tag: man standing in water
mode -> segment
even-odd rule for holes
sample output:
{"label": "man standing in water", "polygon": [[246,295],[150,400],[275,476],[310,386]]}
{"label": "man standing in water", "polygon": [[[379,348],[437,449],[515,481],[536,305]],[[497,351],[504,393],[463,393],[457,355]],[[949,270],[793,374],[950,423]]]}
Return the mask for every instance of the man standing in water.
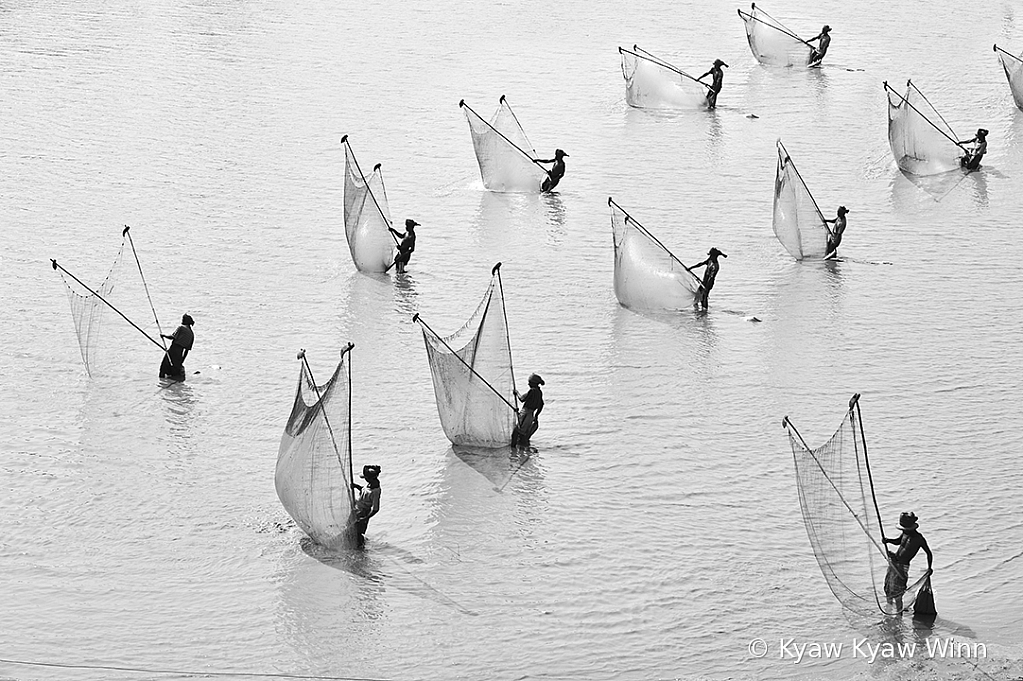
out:
{"label": "man standing in water", "polygon": [[898,545],[898,549],[894,553],[889,551],[889,566],[885,579],[884,588],[888,605],[895,604],[900,613],[903,609],[903,597],[907,587],[910,563],[920,549],[924,549],[928,562],[928,575],[932,572],[933,557],[925,539],[917,530],[918,526],[917,517],[914,512],[904,512],[900,515],[899,524],[903,534],[897,539],[884,538],[884,543]]}
{"label": "man standing in water", "polygon": [[825,259],[837,259],[837,250],[841,242],[843,234],[846,228],[847,220],[845,216],[849,211],[844,205],[837,208],[837,217],[831,220],[825,219],[825,227],[829,223],[833,224],[835,228],[828,228],[828,234]]}
{"label": "man standing in water", "polygon": [[530,388],[525,395],[520,395],[517,390],[514,392],[515,398],[523,403],[521,412],[512,434],[511,446],[528,448],[530,439],[538,428],[538,417],[544,406],[543,396],[540,386],[545,384],[544,380],[536,373],[529,376],[528,383]]}
{"label": "man standing in water", "polygon": [[708,75],[712,75],[712,84],[708,86],[708,91],[706,97],[707,104],[709,109],[716,109],[716,100],[719,92],[721,91],[723,83],[723,74],[722,67],[729,67],[721,59],[716,59],[713,64],[712,68],[706,73],[702,75],[696,80],[702,82],[702,79]]}
{"label": "man standing in water", "polygon": [[819,47],[811,49],[811,53],[808,62],[808,66],[815,66],[820,64],[824,57],[827,51],[831,41],[829,25],[824,25],[819,35],[805,42],[809,43],[819,40]]}
{"label": "man standing in water", "polygon": [[360,548],[365,542],[364,536],[368,526],[369,519],[379,511],[381,491],[379,481],[380,465],[365,465],[361,476],[367,483],[365,487],[353,482],[351,487],[360,493],[355,502],[355,526],[357,533],[357,543]]}
{"label": "man standing in water", "polygon": [[708,252],[708,258],[690,268],[690,272],[695,268],[706,265],[706,267],[699,291],[697,294],[696,304],[701,306],[705,310],[707,309],[709,292],[713,288],[716,276],[720,267],[718,256],[727,257],[727,255],[719,251],[716,247],[712,247]]}
{"label": "man standing in water", "polygon": [[548,171],[544,169],[548,176],[541,184],[541,192],[548,192],[552,190],[557,186],[564,175],[566,170],[566,166],[563,159],[570,156],[561,149],[556,149],[555,154],[555,158],[549,160],[535,159],[534,162],[538,164],[553,163],[552,169]]}
{"label": "man standing in water", "polygon": [[193,345],[194,339],[194,334],[191,328],[194,324],[192,317],[187,313],[182,316],[181,324],[172,335],[161,334],[162,338],[171,340],[172,344],[165,354],[160,369],[160,378],[169,377],[184,381],[185,376],[184,361]]}
{"label": "man standing in water", "polygon": [[976,143],[972,150],[967,150],[964,156],[960,159],[961,167],[970,170],[975,170],[979,168],[981,160],[986,153],[987,149],[986,137],[989,131],[980,127],[973,139],[958,142],[959,145]]}
{"label": "man standing in water", "polygon": [[412,219],[406,219],[405,223],[406,229],[406,233],[402,233],[390,227],[389,230],[396,238],[400,240],[397,245],[397,252],[392,266],[396,267],[396,272],[400,274],[405,273],[405,268],[408,263],[415,248],[416,240],[415,227],[421,225]]}

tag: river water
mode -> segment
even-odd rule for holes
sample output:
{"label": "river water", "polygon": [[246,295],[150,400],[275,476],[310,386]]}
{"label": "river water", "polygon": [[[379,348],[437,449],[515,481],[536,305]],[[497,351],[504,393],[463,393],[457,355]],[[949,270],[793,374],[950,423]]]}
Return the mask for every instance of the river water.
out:
{"label": "river water", "polygon": [[[990,44],[1023,51],[1023,8],[1017,3],[784,2],[766,9],[806,37],[829,22],[835,40],[822,70],[768,69],[755,64],[733,5],[719,2],[334,3],[220,0],[104,3],[13,0],[0,4],[0,162],[2,444],[0,677],[18,679],[162,678],[220,672],[396,679],[985,679],[1023,676],[1023,523],[1019,515],[1023,308],[1020,239],[1023,112],[1016,110]],[[803,528],[782,417],[788,414],[813,445],[831,436],[852,393],[859,391],[880,507],[890,528],[902,510],[915,510],[935,555],[934,588],[941,619],[933,631],[848,618],[825,586]],[[354,460],[382,465],[383,502],[363,553],[330,555],[309,546],[277,501],[272,482],[277,446],[294,394],[300,347],[323,376],[352,340]],[[454,452],[440,429],[416,311],[439,331],[452,331],[474,310],[496,261],[501,261],[516,370],[543,374],[547,404],[532,458]],[[160,390],[158,352],[134,335],[90,377],[84,372],[55,258],[86,281],[99,282],[118,248],[121,225],[129,223],[163,325],[188,310],[197,321],[188,382]],[[609,195],[690,263],[714,245],[726,253],[707,315],[639,316],[614,301]],[[914,183],[899,173],[887,148],[884,79],[900,87],[911,76],[963,139],[981,125],[992,132],[982,172]],[[347,133],[364,168],[381,162],[394,217],[423,223],[409,275],[402,279],[356,274],[343,237],[341,135]],[[488,115],[505,93],[541,157],[565,148],[569,171],[554,196],[503,196],[483,192],[459,99]],[[842,203],[852,210],[839,264],[795,263],[770,230],[776,139],[781,136],[826,214]],[[657,114],[627,108],[616,47],[635,43],[697,74],[719,56],[729,64],[717,112]],[[951,636],[986,647],[985,654],[866,659],[848,650],[856,638],[892,644]],[[786,641],[846,644],[832,659],[786,659]],[[750,654],[749,641],[760,638],[770,647],[763,659]]]}

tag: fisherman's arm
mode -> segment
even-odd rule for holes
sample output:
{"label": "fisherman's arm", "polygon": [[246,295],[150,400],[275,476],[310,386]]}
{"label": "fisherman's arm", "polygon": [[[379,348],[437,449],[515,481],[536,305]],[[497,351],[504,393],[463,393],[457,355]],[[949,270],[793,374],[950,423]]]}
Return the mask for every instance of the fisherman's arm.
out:
{"label": "fisherman's arm", "polygon": [[933,556],[931,551],[925,539],[921,536],[922,542],[921,547],[924,551],[927,556],[928,562],[928,571],[933,573]]}

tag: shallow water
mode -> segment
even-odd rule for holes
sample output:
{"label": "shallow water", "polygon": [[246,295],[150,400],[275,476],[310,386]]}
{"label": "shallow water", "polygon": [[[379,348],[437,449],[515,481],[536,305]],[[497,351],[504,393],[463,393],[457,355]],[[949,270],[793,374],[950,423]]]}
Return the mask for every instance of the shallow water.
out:
{"label": "shallow water", "polygon": [[[4,240],[0,271],[3,470],[2,659],[208,672],[235,671],[387,678],[825,678],[1012,678],[1023,675],[1019,429],[1023,321],[1018,230],[1023,114],[1015,108],[990,43],[1023,51],[1023,15],[1013,3],[930,3],[927,11],[880,2],[771,5],[767,10],[805,36],[830,23],[835,40],[822,70],[764,69],[753,62],[734,6],[725,4],[407,3],[398,8],[269,2],[101,3],[13,2],[0,7],[0,218]],[[954,631],[988,645],[985,659],[779,660],[777,642],[912,641],[909,624],[887,628],[846,617],[824,583],[805,537],[781,417],[789,414],[812,445],[832,434],[853,392],[860,392],[881,511],[891,526],[900,510],[915,509],[933,550],[941,636]],[[274,458],[296,385],[298,347],[321,375],[352,340],[355,463],[383,466],[383,504],[363,555],[327,555],[304,542],[273,493]],[[440,331],[453,330],[474,308],[501,260],[516,369],[543,373],[547,404],[530,459],[452,450],[440,429],[415,311]],[[197,322],[190,381],[161,390],[155,375],[160,356],[133,337],[89,379],[83,368],[62,286],[48,264],[51,257],[90,282],[102,277],[128,223],[164,326],[188,309]],[[647,316],[621,309],[613,297],[609,194],[689,263],[715,245],[727,254],[706,315]],[[992,132],[983,172],[913,182],[897,172],[887,147],[883,80],[900,85],[911,76],[963,138],[980,124]],[[393,215],[424,224],[405,280],[354,273],[341,223],[344,133],[366,167],[381,161]],[[482,191],[459,98],[487,113],[505,93],[541,156],[560,146],[570,153],[567,176],[554,196],[501,196]],[[826,214],[842,203],[852,210],[839,264],[794,263],[770,231],[777,137],[785,143]],[[657,114],[627,108],[616,47],[635,44],[701,74],[717,56],[729,63],[717,112]],[[106,679],[111,672],[0,663],[0,674],[15,678]],[[771,655],[755,660],[746,647],[756,637],[770,642]]]}

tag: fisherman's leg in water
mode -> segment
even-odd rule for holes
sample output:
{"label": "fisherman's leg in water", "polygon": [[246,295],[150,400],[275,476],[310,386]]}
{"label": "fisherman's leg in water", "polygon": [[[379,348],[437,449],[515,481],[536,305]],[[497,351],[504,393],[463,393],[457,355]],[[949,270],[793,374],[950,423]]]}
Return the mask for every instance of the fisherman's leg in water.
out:
{"label": "fisherman's leg in water", "polygon": [[713,90],[709,90],[706,97],[708,108],[712,109],[716,108],[716,100],[719,92]]}
{"label": "fisherman's leg in water", "polygon": [[560,180],[556,180],[549,177],[545,178],[541,185],[541,192],[548,192],[555,188],[558,184]]}
{"label": "fisherman's leg in water", "polygon": [[979,168],[981,164],[982,155],[981,155],[971,157],[965,166],[967,170],[975,170]]}
{"label": "fisherman's leg in water", "polygon": [[160,378],[170,377],[175,378],[183,377],[185,372],[183,364],[183,359],[184,347],[172,344],[163,358],[160,369]]}

